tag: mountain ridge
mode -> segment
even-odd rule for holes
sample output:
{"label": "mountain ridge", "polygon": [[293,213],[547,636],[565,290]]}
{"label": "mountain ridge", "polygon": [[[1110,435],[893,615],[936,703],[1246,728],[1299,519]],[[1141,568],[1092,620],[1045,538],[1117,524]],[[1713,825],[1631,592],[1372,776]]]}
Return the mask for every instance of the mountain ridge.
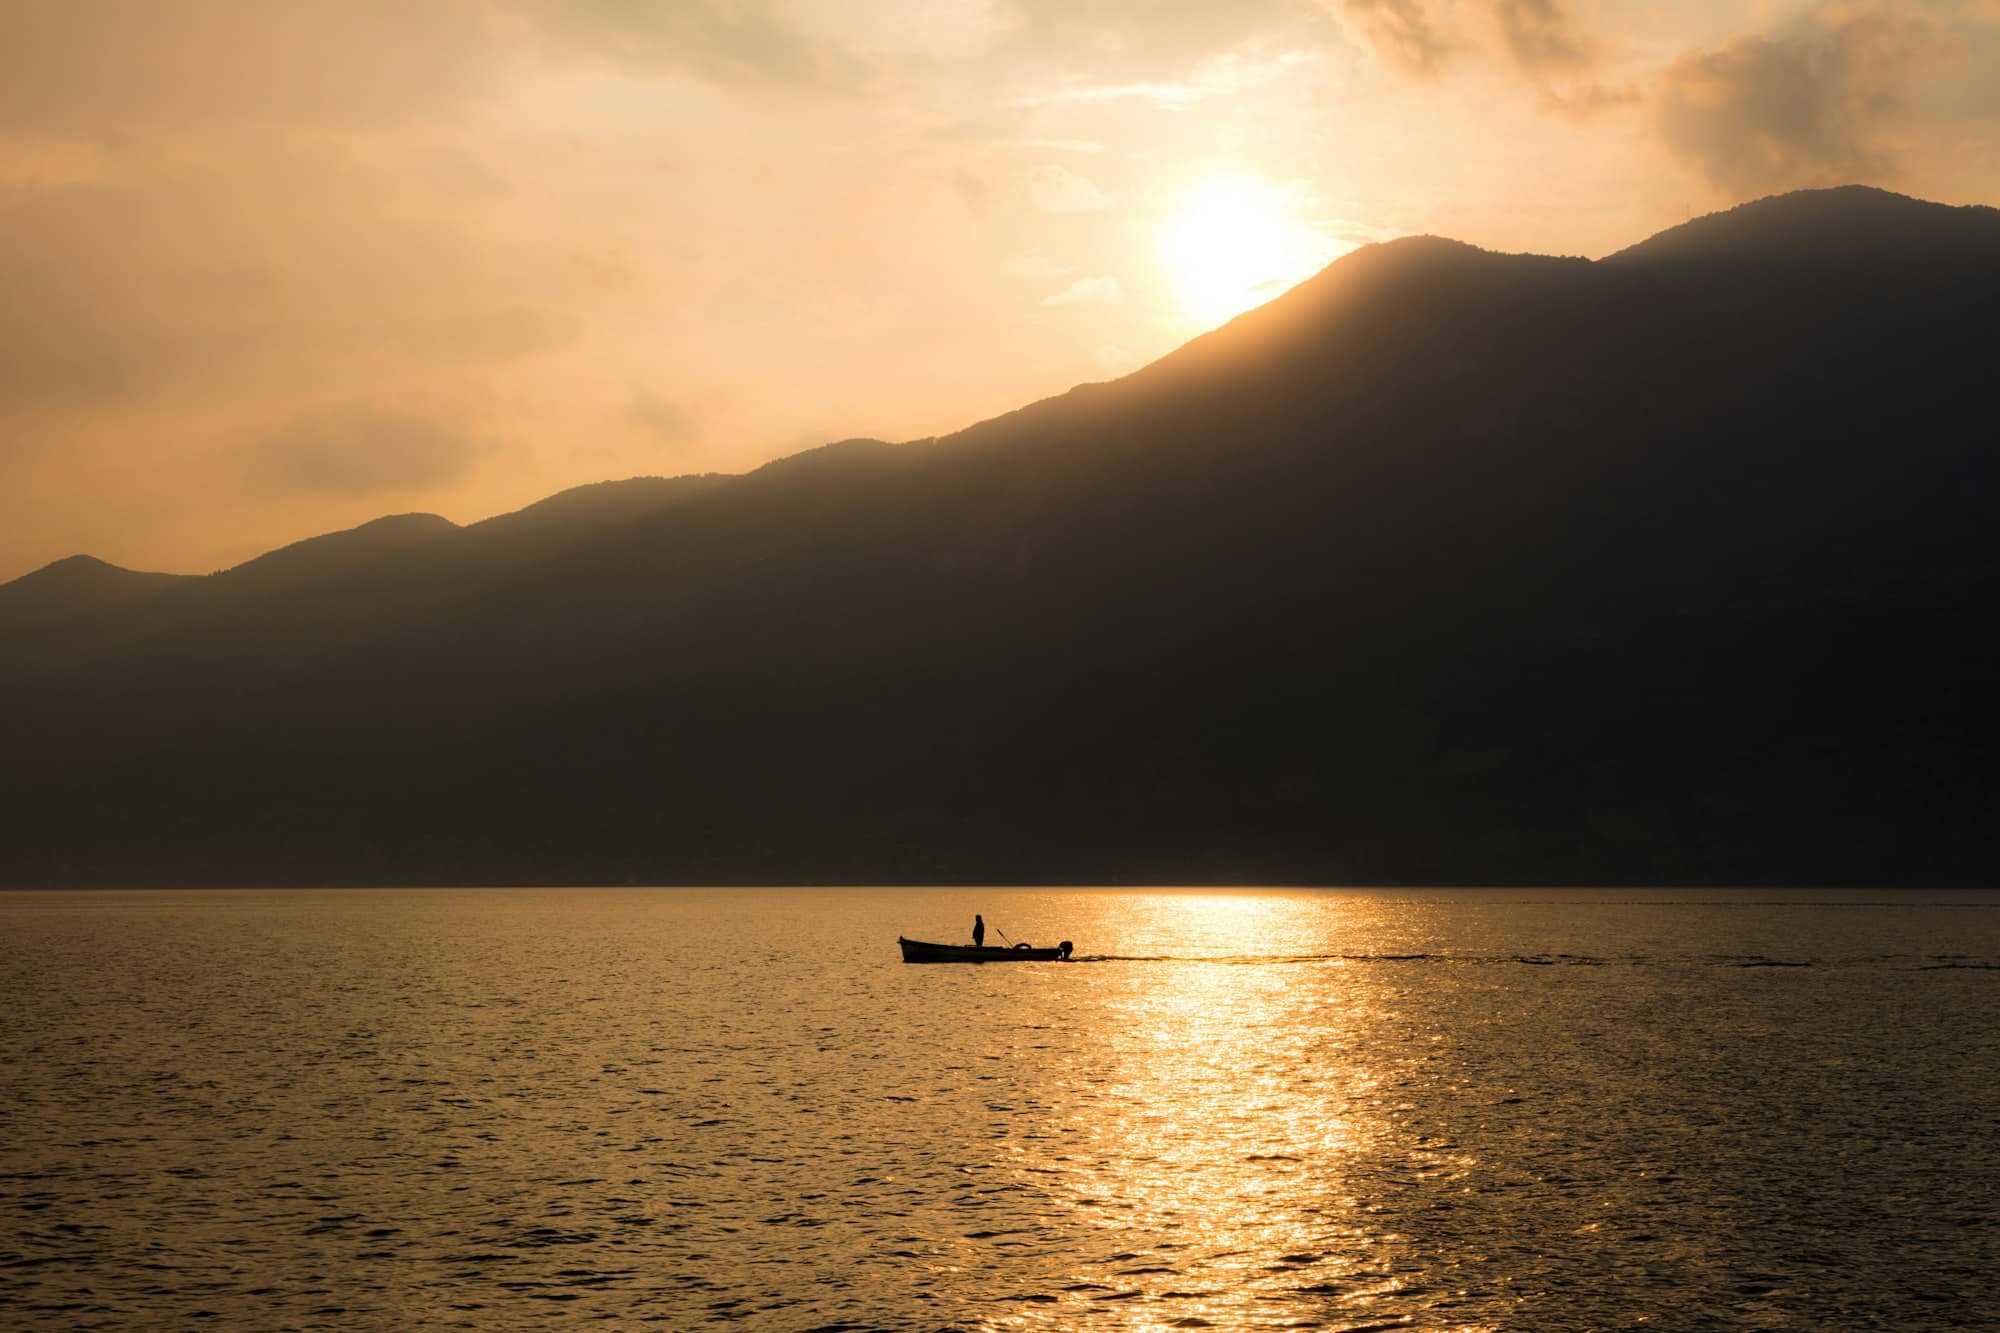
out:
{"label": "mountain ridge", "polygon": [[[1630,266],[1682,257],[1791,257],[1813,264],[1849,259],[1896,242],[1895,233],[1870,225],[1857,237],[1851,226],[1858,218],[1871,222],[1950,218],[1964,221],[1954,233],[1973,236],[2000,253],[2000,210],[1986,205],[1945,205],[1869,186],[1849,185],[1765,197],[1678,224],[1598,260],[1490,250],[1455,238],[1419,234],[1363,246],[1270,302],[1235,317],[1119,380],[1082,382],[1071,389],[918,444],[953,440],[997,422],[1147,375],[1203,349],[1227,331],[1273,319],[1296,305],[1323,317],[1325,301],[1318,291],[1337,272],[1362,291],[1339,290],[1337,299],[1365,298],[1377,282],[1408,278],[1411,267],[1444,261],[1466,264],[1519,261],[1546,266]],[[310,544],[357,537],[412,520],[434,520],[454,528],[482,528],[500,524],[610,488],[645,486],[675,487],[694,478],[720,479],[713,473],[668,478],[650,475],[577,485],[515,510],[463,525],[429,514],[386,515],[351,528],[303,538],[215,572],[229,573]],[[899,448],[883,440],[858,438],[831,442],[761,464],[746,476],[791,465],[814,466],[829,452]],[[1773,245],[1767,231],[1774,218],[1787,223],[1784,245]],[[0,585],[0,590],[66,563],[60,559]],[[1830,235],[1834,249],[1821,249]]]}
{"label": "mountain ridge", "polygon": [[[609,493],[541,544],[519,527],[412,530],[406,554],[351,568],[317,597],[0,663],[10,747],[0,749],[0,882],[1529,882],[1971,882],[2000,873],[1979,758],[2000,733],[1989,691],[2000,568],[1991,537],[2000,481],[1979,429],[2000,274],[1982,264],[1842,260],[1815,282],[1735,258],[1599,261],[1509,255],[1421,237],[1368,249],[1126,378],[1074,389],[929,442],[847,441],[732,476]],[[1804,204],[1817,226],[1856,205],[1839,194]]]}
{"label": "mountain ridge", "polygon": [[1598,262],[1616,264],[1723,258],[1818,265],[1852,261],[1899,247],[1911,258],[1923,258],[1926,246],[1969,242],[1988,253],[2000,244],[2000,211],[1985,205],[1946,205],[1868,186],[1852,185],[1767,197],[1678,224]]}
{"label": "mountain ridge", "polygon": [[79,617],[100,614],[178,583],[188,576],[125,569],[89,555],[77,554],[52,562],[0,586],[0,631],[20,633]]}

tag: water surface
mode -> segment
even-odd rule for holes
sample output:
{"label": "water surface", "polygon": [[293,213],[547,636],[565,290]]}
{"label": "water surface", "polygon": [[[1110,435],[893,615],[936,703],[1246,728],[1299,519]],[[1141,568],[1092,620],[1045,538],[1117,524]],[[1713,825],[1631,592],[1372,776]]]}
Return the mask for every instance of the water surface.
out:
{"label": "water surface", "polygon": [[[13,894],[0,902],[0,1322],[40,1326],[507,1327],[583,1319],[777,1329],[1222,1328],[1999,1327],[2000,893],[1194,892],[888,889]],[[894,938],[964,939],[975,911],[1015,941],[1075,941],[1079,962],[975,967],[902,966]]]}

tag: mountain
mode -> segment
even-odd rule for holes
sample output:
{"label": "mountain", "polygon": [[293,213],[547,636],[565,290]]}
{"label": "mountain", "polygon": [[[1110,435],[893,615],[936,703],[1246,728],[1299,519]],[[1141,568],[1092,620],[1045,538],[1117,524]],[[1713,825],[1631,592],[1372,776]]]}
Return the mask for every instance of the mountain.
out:
{"label": "mountain", "polygon": [[47,632],[50,625],[75,618],[105,615],[125,604],[179,583],[184,576],[128,570],[86,555],[75,554],[0,586],[0,631],[14,636],[32,631]]}
{"label": "mountain", "polygon": [[1857,264],[1894,271],[1898,266],[1955,266],[1991,261],[1996,257],[1995,209],[1983,206],[1947,207],[1868,187],[1850,186],[1768,198],[1687,222],[1607,258],[1609,265],[1666,264],[1684,260],[1698,264],[1747,263],[1770,267]]}
{"label": "mountain", "polygon": [[31,645],[0,670],[0,883],[1084,882],[1957,883],[2000,877],[1986,768],[2000,729],[1994,693],[2000,490],[1988,390],[2000,300],[2000,215],[1856,189],[1787,195],[1688,224],[1600,262],[1493,253],[1431,237],[1366,247],[1283,296],[1122,380],[1080,388],[932,442],[843,441],[744,474],[586,489],[482,526],[396,519],[401,547],[225,598],[221,574]]}
{"label": "mountain", "polygon": [[[96,614],[111,604],[70,594],[57,584],[34,596],[61,610],[59,630],[16,643],[16,665],[37,664],[43,672],[89,670],[89,663],[118,659],[146,662],[145,674],[156,679],[167,669],[208,670],[229,662],[240,668],[319,660],[404,619],[437,614],[568,545],[660,511],[720,480],[713,476],[643,477],[576,487],[519,510],[461,527],[433,514],[400,514],[295,543],[206,577],[137,576],[158,581],[139,590],[172,595],[126,599],[119,616]],[[61,565],[0,588],[0,626],[7,625],[8,595]]]}

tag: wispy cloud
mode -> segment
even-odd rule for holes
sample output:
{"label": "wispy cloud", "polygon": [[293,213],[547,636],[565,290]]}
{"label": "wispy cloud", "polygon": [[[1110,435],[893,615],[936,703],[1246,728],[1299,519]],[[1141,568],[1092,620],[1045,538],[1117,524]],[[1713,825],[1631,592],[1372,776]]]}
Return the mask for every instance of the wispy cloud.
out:
{"label": "wispy cloud", "polygon": [[1058,263],[1041,254],[1025,254],[1010,260],[1003,266],[1010,276],[1032,280],[1048,280],[1066,276],[1072,272],[1071,266]]}
{"label": "wispy cloud", "polygon": [[[1289,48],[1273,52],[1228,52],[1199,63],[1184,79],[1105,83],[1074,83],[1030,94],[1020,103],[1028,108],[1069,103],[1095,103],[1141,99],[1163,109],[1183,109],[1209,99],[1232,96],[1269,83],[1294,71],[1317,66],[1323,57],[1315,49]],[[1073,143],[1062,146],[1083,149],[1091,146]]]}
{"label": "wispy cloud", "polygon": [[1067,287],[1045,299],[1043,304],[1049,306],[1105,306],[1122,304],[1123,298],[1122,288],[1114,276],[1102,275],[1078,279]]}
{"label": "wispy cloud", "polygon": [[502,75],[503,27],[490,7],[458,0],[421,4],[283,5],[197,0],[171,4],[25,2],[0,4],[0,127],[56,134],[156,134],[175,127],[322,126],[378,128],[449,116],[491,91]]}
{"label": "wispy cloud", "polygon": [[700,434],[699,424],[693,413],[683,405],[650,390],[642,389],[634,393],[624,413],[625,422],[649,442],[674,454],[685,454]]}
{"label": "wispy cloud", "polygon": [[1085,140],[1031,139],[1024,142],[1026,148],[1089,154],[1098,154],[1105,151],[1105,145],[1099,141]]}
{"label": "wispy cloud", "polygon": [[1060,166],[1046,165],[1033,170],[1028,181],[1029,195],[1036,207],[1045,212],[1063,214],[1103,211],[1111,207],[1111,199],[1089,179]]}
{"label": "wispy cloud", "polygon": [[1908,110],[1910,90],[1917,76],[1951,49],[1936,24],[1916,12],[1877,8],[1806,20],[1781,34],[1746,36],[1719,50],[1685,57],[1667,70],[1658,107],[1658,129],[1669,150],[1719,188],[1742,197],[1774,190],[1892,176],[1898,167],[1892,134]]}
{"label": "wispy cloud", "polygon": [[722,83],[776,83],[828,87],[852,87],[865,79],[868,71],[862,59],[831,43],[815,40],[768,0],[671,0],[667,3],[636,3],[632,0],[512,0],[512,6],[538,29],[557,54],[593,59],[641,73],[658,72],[683,73]]}
{"label": "wispy cloud", "polygon": [[241,453],[249,482],[260,489],[277,493],[359,495],[417,490],[444,485],[462,479],[489,450],[487,445],[453,426],[425,417],[363,403],[353,403],[297,416],[252,440]]}
{"label": "wispy cloud", "polygon": [[1590,65],[1595,58],[1590,43],[1582,36],[1559,0],[1496,0],[1495,12],[1506,48],[1516,63],[1527,71],[1571,71]]}
{"label": "wispy cloud", "polygon": [[1173,108],[1185,107],[1216,94],[1214,90],[1187,81],[1152,81],[1071,86],[1033,94],[1024,100],[1024,105],[1035,106],[1064,103],[1107,102],[1125,100],[1144,100],[1158,106]]}
{"label": "wispy cloud", "polygon": [[1344,0],[1345,11],[1357,17],[1377,52],[1392,65],[1407,73],[1425,78],[1434,78],[1441,72],[1455,47],[1439,29],[1420,0]]}
{"label": "wispy cloud", "polygon": [[1434,81],[1463,53],[1492,49],[1491,34],[1479,30],[1467,16],[1488,13],[1497,32],[1499,57],[1538,88],[1543,109],[1577,119],[1640,100],[1636,89],[1606,85],[1595,76],[1601,62],[1598,44],[1562,0],[1490,0],[1482,5],[1444,10],[1450,21],[1441,20],[1423,0],[1342,0],[1345,10],[1356,20],[1383,61],[1411,77]]}

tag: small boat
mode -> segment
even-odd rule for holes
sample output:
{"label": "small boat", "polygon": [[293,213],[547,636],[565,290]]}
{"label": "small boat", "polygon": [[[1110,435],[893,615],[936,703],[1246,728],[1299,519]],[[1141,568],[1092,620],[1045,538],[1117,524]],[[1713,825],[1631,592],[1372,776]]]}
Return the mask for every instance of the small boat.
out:
{"label": "small boat", "polygon": [[904,963],[972,963],[1038,961],[1067,961],[1073,949],[1071,942],[1065,941],[1053,948],[1036,948],[1025,942],[1011,947],[942,944],[912,940],[898,936]]}

